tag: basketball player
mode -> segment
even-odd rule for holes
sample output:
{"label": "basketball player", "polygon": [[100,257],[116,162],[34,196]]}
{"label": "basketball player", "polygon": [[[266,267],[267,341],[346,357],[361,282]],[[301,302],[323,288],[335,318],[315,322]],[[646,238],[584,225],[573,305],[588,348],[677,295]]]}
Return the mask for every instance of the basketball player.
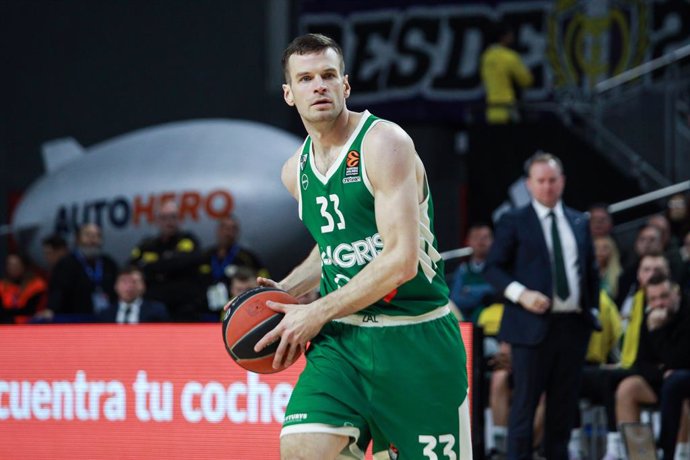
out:
{"label": "basketball player", "polygon": [[281,458],[290,459],[360,458],[372,438],[375,458],[432,459],[471,459],[465,354],[456,318],[450,310],[443,265],[433,231],[433,209],[424,167],[409,136],[398,126],[369,114],[350,111],[345,104],[351,90],[345,70],[341,47],[328,37],[311,34],[296,38],[283,53],[285,103],[296,108],[308,133],[306,141],[283,166],[282,181],[299,203],[299,215],[317,243],[311,254],[280,283],[259,277],[259,284],[281,288],[298,297],[320,285],[322,297],[306,305],[269,304],[276,311],[286,313],[281,323],[256,344],[256,351],[280,340],[273,364],[277,368],[289,365],[310,340],[307,363],[289,402],[281,435]]}

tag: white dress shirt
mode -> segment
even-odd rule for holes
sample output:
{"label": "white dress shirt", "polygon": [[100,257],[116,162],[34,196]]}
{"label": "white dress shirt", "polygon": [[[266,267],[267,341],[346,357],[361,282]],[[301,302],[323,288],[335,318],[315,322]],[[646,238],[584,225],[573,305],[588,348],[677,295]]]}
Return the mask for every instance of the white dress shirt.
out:
{"label": "white dress shirt", "polygon": [[[577,243],[573,231],[564,214],[562,204],[560,200],[553,209],[555,215],[563,252],[564,261],[570,296],[566,299],[559,299],[554,292],[542,293],[551,297],[552,301],[551,311],[558,313],[572,312],[579,311],[580,291],[580,285],[578,277],[578,252]],[[540,222],[547,247],[549,251],[552,266],[554,265],[553,246],[551,231],[552,220],[549,214],[553,210],[532,199],[532,205]],[[504,295],[515,304],[526,287],[517,281],[513,281],[505,288]],[[552,279],[555,277],[553,267],[552,270]]]}
{"label": "white dress shirt", "polygon": [[118,302],[118,310],[116,316],[116,323],[121,324],[135,324],[139,323],[139,319],[140,309],[142,302],[142,298],[138,298],[133,301],[134,302],[128,303],[121,301]]}

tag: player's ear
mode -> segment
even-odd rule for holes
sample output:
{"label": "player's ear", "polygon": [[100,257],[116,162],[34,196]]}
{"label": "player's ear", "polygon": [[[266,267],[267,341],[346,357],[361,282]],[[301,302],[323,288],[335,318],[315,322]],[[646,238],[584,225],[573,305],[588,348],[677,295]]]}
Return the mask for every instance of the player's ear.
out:
{"label": "player's ear", "polygon": [[348,75],[346,74],[343,79],[344,89],[344,97],[347,98],[349,97],[351,90],[350,83],[349,85]]}
{"label": "player's ear", "polygon": [[287,84],[283,84],[282,86],[284,99],[286,103],[290,106],[294,106],[294,101],[291,90],[290,86]]}

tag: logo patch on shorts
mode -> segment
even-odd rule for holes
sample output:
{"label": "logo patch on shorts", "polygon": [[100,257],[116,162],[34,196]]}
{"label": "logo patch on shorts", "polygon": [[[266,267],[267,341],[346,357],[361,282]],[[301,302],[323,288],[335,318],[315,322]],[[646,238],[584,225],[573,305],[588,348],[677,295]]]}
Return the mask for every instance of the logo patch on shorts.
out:
{"label": "logo patch on shorts", "polygon": [[296,414],[291,414],[286,416],[284,420],[285,423],[293,422],[297,422],[305,420],[308,418],[308,414],[304,413],[294,413]]}
{"label": "logo patch on shorts", "polygon": [[397,448],[391,443],[389,446],[388,451],[388,455],[389,453],[390,460],[397,460],[399,456],[399,452]]}

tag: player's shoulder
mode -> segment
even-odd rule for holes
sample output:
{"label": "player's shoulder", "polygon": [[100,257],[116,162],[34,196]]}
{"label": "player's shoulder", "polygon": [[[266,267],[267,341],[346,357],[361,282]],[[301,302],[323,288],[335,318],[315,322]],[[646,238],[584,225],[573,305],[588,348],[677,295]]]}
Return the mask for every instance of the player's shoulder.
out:
{"label": "player's shoulder", "polygon": [[414,153],[414,144],[408,133],[396,123],[382,119],[370,129],[363,141],[363,149],[369,153],[374,152],[378,156],[397,155],[400,151]]}
{"label": "player's shoulder", "polygon": [[296,188],[297,166],[300,161],[301,156],[304,147],[303,143],[284,163],[281,170],[281,179],[284,185],[293,196],[296,196],[297,190]]}

